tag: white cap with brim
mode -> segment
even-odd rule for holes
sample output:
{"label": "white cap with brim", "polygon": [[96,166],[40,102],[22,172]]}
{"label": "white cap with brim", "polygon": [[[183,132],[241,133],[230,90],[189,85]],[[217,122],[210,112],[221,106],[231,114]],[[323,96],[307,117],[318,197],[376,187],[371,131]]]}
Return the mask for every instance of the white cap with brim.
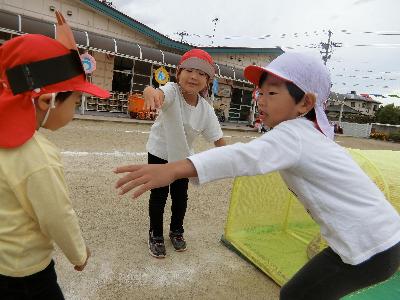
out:
{"label": "white cap with brim", "polygon": [[261,75],[266,72],[279,78],[293,83],[306,93],[313,93],[316,97],[316,102],[314,108],[316,114],[317,124],[319,128],[328,138],[333,139],[334,135],[333,127],[330,124],[325,113],[325,107],[329,96],[331,84],[330,76],[328,70],[320,58],[308,54],[292,52],[288,52],[279,56],[266,66],[265,67],[253,66],[246,67],[244,71],[244,75],[249,81],[258,86]]}

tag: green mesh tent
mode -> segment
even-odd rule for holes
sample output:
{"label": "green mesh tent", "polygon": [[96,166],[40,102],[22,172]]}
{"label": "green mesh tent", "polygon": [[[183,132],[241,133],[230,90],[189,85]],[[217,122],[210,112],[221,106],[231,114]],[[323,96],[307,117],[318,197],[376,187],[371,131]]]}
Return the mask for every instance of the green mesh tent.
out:
{"label": "green mesh tent", "polygon": [[[277,284],[282,285],[286,282],[314,255],[324,248],[326,244],[319,234],[319,227],[312,219],[294,195],[289,191],[278,173],[274,172],[270,174],[236,178],[233,185],[229,210],[222,241],[230,248],[237,252],[274,280]],[[387,150],[357,150],[349,149],[350,154],[378,186],[396,209],[400,212],[400,152]],[[400,286],[400,276],[395,276],[393,280]],[[386,299],[400,299],[400,292],[398,291],[397,298],[383,298]],[[380,299],[378,298],[367,298],[364,294],[364,299]],[[354,295],[354,299],[361,299],[357,295]]]}

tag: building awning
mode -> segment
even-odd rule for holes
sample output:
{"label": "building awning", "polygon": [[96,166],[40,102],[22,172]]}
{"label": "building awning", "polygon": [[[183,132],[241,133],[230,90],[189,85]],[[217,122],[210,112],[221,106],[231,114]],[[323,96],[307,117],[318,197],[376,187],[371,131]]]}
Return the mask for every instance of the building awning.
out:
{"label": "building awning", "polygon": [[0,11],[0,28],[3,28],[8,29],[14,31],[21,31],[20,24],[20,17],[17,16],[4,11]]}
{"label": "building awning", "polygon": [[143,45],[139,45],[141,49],[142,55],[141,59],[147,61],[154,62],[158,63],[165,64],[164,59],[164,55],[162,50],[157,49],[148,47]]}
{"label": "building awning", "polygon": [[128,56],[135,57],[133,58],[140,59],[141,57],[141,50],[138,44],[137,44],[122,40],[118,40],[117,47],[118,52]]}
{"label": "building awning", "polygon": [[225,65],[217,64],[216,63],[217,71],[217,75],[224,78],[235,78],[235,72],[233,68]]}
{"label": "building awning", "polygon": [[50,23],[35,19],[24,16],[22,16],[21,25],[21,32],[28,33],[42,34],[43,35],[54,38],[55,36],[55,31],[56,29],[55,24]]}
{"label": "building awning", "polygon": [[[176,67],[180,61],[181,55],[153,48],[143,45],[91,32],[73,28],[72,30],[77,44],[81,48],[124,56],[134,59],[146,61],[167,66]],[[55,39],[55,24],[50,22],[16,14],[11,12],[0,10],[0,28],[20,34],[27,33],[43,34]],[[220,64],[216,65],[216,75],[223,78],[240,81],[246,81],[243,75],[243,70]]]}

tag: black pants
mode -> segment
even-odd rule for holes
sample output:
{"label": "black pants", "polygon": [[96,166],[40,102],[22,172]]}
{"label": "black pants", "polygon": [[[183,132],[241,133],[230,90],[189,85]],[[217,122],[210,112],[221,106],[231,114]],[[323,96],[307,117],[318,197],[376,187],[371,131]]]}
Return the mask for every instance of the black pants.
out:
{"label": "black pants", "polygon": [[[183,226],[183,222],[185,215],[187,206],[188,194],[187,195],[188,187],[188,179],[184,178],[175,181],[169,186],[153,189],[151,191],[149,203],[150,231],[153,231],[154,236],[163,236],[163,218],[164,210],[169,191],[170,192],[172,201],[171,209],[172,213],[170,225],[170,230],[175,231],[184,232]],[[167,161],[148,153],[148,164],[165,164]]]}
{"label": "black pants", "polygon": [[54,261],[50,261],[52,262],[43,270],[37,273],[23,277],[12,277],[0,275],[0,299],[5,300],[41,300],[45,299],[58,300],[64,300],[63,294],[57,282],[57,276],[54,267]]}
{"label": "black pants", "polygon": [[351,265],[343,263],[341,259],[331,248],[327,248],[313,258],[288,281],[282,288],[280,292],[280,299],[283,300],[318,300],[329,300],[338,299],[353,292],[380,282],[390,278],[397,270],[400,264],[400,242],[398,244],[382,252],[375,255],[366,261],[358,265]]}

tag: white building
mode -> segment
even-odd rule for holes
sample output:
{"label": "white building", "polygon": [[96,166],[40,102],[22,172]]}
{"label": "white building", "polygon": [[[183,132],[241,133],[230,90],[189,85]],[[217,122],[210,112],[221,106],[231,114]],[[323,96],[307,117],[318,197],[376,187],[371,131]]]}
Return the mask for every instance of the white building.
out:
{"label": "white building", "polygon": [[[88,102],[88,109],[94,110],[126,112],[127,95],[131,93],[141,93],[146,85],[158,85],[154,78],[154,71],[162,66],[169,72],[171,80],[175,80],[175,69],[182,53],[193,48],[191,45],[173,40],[98,0],[0,0],[0,43],[22,33],[40,33],[54,38],[55,32],[55,10],[61,11],[72,28],[76,41],[81,52],[87,52],[96,58],[97,68],[88,79],[94,83],[112,92],[113,97],[109,100],[94,99]],[[253,85],[246,81],[243,75],[243,68],[250,64],[263,65],[284,52],[279,48],[211,47],[204,47],[214,58],[217,68],[217,76],[220,88],[216,96],[217,102],[226,104],[226,116],[231,120],[242,121],[246,120],[249,114]]]}

